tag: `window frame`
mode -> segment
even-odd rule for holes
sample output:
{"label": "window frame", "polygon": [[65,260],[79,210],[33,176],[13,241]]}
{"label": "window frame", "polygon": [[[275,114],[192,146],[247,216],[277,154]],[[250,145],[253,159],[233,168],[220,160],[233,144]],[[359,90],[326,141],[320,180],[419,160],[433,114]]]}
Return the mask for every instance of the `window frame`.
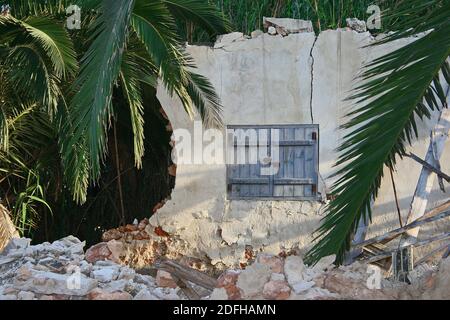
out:
{"label": "window frame", "polygon": [[[234,164],[226,164],[226,196],[227,200],[240,200],[263,201],[318,201],[321,199],[318,188],[319,180],[319,168],[320,132],[318,124],[281,124],[261,125],[241,124],[239,125],[226,125],[227,138],[227,145],[226,152],[228,152],[229,145],[228,136],[228,130],[232,130],[243,129],[243,130],[254,129],[258,130],[263,129],[271,130],[272,129],[313,129],[316,133],[315,140],[313,135],[311,140],[315,141],[314,148],[313,170],[314,168],[313,178],[305,178],[313,183],[306,183],[303,185],[312,185],[312,196],[274,196],[275,176],[269,176],[269,185],[271,196],[258,196],[250,195],[252,196],[232,195],[231,189],[234,184],[230,181],[233,179],[230,175],[230,167]],[[269,137],[269,151],[271,146],[271,142]],[[299,180],[303,178],[293,178]],[[246,179],[242,178],[237,178],[240,179]]]}

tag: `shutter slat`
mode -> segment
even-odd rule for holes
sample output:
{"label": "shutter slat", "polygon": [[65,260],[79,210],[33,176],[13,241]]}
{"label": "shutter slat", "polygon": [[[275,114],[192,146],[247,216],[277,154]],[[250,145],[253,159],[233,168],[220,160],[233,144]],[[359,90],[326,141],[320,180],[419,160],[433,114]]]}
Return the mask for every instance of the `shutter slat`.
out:
{"label": "shutter slat", "polygon": [[[244,145],[238,145],[236,140],[232,143],[237,159],[239,150],[243,150],[247,164],[227,166],[228,192],[233,199],[256,199],[260,198],[285,199],[293,200],[298,199],[302,200],[315,198],[317,194],[318,170],[318,125],[281,125],[279,126],[231,126],[235,129],[255,129],[258,133],[258,143],[250,146],[247,140]],[[263,147],[259,134],[262,130],[266,130],[270,138],[270,129],[278,129],[280,134],[279,149],[279,169],[277,174],[273,176],[261,176],[261,168],[268,165],[260,162],[254,164],[248,163],[253,146]],[[266,146],[270,155],[270,139]],[[261,156],[256,148],[256,155]],[[272,155],[269,157],[276,161]]]}

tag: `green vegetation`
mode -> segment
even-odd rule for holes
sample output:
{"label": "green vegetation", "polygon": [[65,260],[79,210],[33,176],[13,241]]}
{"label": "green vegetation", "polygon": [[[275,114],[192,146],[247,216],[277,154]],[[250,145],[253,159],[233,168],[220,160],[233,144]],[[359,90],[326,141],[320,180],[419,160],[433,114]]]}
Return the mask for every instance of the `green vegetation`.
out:
{"label": "green vegetation", "polygon": [[[253,31],[257,29],[263,29],[263,17],[278,17],[311,20],[316,31],[346,27],[346,18],[355,17],[366,21],[370,16],[367,12],[368,6],[372,4],[377,3],[382,10],[393,8],[400,1],[396,0],[386,0],[382,1],[366,0],[357,1],[347,0],[209,0],[210,3],[214,3],[223,13],[226,18],[232,23],[233,30],[242,32],[248,35]],[[181,25],[182,31],[190,42],[209,42],[213,40],[204,32],[196,28],[194,29],[187,25]]]}
{"label": "green vegetation", "polygon": [[[176,22],[184,21],[205,29],[211,36],[229,31],[227,22],[215,7],[208,6],[201,0],[151,0],[80,0],[76,1],[54,0],[10,0],[10,12],[4,11],[0,18],[0,199],[12,211],[14,222],[22,234],[34,235],[34,239],[52,238],[71,233],[89,240],[94,228],[101,234],[101,229],[115,226],[149,215],[153,205],[167,197],[173,184],[167,174],[170,158],[170,133],[166,131],[167,122],[161,114],[155,91],[158,81],[162,82],[170,93],[180,98],[188,115],[198,111],[206,125],[221,125],[220,102],[208,80],[192,71],[195,66],[183,47],[181,38],[177,32]],[[83,8],[81,30],[66,30],[66,8],[74,3]],[[153,181],[159,190],[150,189],[147,181]]]}

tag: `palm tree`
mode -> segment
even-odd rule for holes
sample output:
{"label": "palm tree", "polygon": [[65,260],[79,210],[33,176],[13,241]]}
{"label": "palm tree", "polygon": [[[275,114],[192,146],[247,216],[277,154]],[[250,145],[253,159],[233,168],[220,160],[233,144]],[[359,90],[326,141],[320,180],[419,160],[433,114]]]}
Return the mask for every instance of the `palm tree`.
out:
{"label": "palm tree", "polygon": [[[64,87],[66,82],[72,81],[78,69],[76,54],[71,40],[62,23],[58,23],[57,16],[49,14],[58,10],[57,0],[45,6],[40,6],[35,2],[16,1],[11,3],[10,12],[4,12],[0,17],[0,169],[0,185],[4,186],[3,199],[13,211],[13,221],[22,233],[34,227],[37,216],[36,205],[47,205],[44,194],[57,179],[60,171],[56,120],[60,107],[65,105]],[[17,13],[16,17],[9,13]]]}
{"label": "palm tree", "polygon": [[[201,0],[122,1],[104,0],[81,0],[77,1],[55,0],[10,0],[10,13],[0,16],[0,115],[0,186],[4,200],[13,211],[14,221],[22,232],[34,227],[39,214],[36,206],[48,206],[46,199],[51,196],[54,202],[64,201],[66,190],[70,191],[78,204],[85,203],[89,184],[102,174],[102,163],[106,160],[108,134],[118,121],[129,121],[134,141],[134,164],[141,169],[144,152],[144,119],[155,110],[149,109],[149,102],[160,80],[172,94],[180,96],[188,114],[199,112],[207,125],[220,125],[220,102],[208,80],[192,71],[195,66],[184,48],[174,22],[182,20],[204,28],[212,35],[226,32],[230,26],[217,10]],[[74,3],[82,8],[82,30],[67,31],[65,27],[67,6]]]}
{"label": "palm tree", "polygon": [[224,33],[229,29],[228,24],[217,9],[200,0],[128,0],[124,1],[104,0],[88,2],[100,13],[85,26],[90,32],[90,46],[83,55],[79,74],[72,88],[74,92],[64,126],[62,141],[62,150],[65,172],[76,200],[82,204],[86,198],[86,191],[90,181],[96,181],[100,175],[101,165],[107,153],[107,132],[114,113],[114,84],[119,87],[128,101],[134,135],[135,163],[139,168],[144,151],[142,90],[147,85],[155,88],[159,78],[170,93],[175,94],[180,98],[187,113],[192,116],[197,109],[206,125],[221,125],[221,108],[219,99],[209,81],[203,76],[193,73],[194,63],[184,49],[181,40],[176,31],[176,20],[188,21],[204,28],[213,34]]}
{"label": "palm tree", "polygon": [[405,156],[405,145],[418,135],[416,123],[419,119],[430,118],[431,112],[441,105],[447,107],[445,94],[441,82],[450,83],[450,70],[448,59],[450,52],[450,2],[443,0],[410,0],[399,2],[394,9],[385,13],[383,21],[383,27],[394,31],[375,45],[387,43],[404,38],[418,36],[415,41],[368,64],[362,76],[363,84],[357,88],[351,99],[360,105],[347,115],[347,123],[341,127],[349,131],[338,149],[340,153],[336,165],[340,167],[335,174],[339,177],[332,187],[331,191],[335,198],[327,207],[327,214],[318,230],[317,242],[307,255],[307,262],[314,263],[324,256],[337,254],[337,263],[342,263],[345,254],[350,248],[351,240],[360,219],[371,220],[371,201],[375,199],[382,179],[384,165],[393,170],[398,160]]}

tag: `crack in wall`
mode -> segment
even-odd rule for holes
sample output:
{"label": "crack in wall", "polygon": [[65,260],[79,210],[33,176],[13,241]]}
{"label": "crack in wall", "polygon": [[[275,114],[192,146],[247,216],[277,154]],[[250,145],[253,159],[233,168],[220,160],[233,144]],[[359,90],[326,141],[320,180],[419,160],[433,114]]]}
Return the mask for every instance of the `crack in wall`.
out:
{"label": "crack in wall", "polygon": [[314,88],[313,86],[314,82],[314,67],[315,59],[313,53],[316,43],[318,39],[319,35],[316,35],[312,46],[309,54],[311,61],[310,76],[311,74],[310,93],[310,107],[311,123],[314,124],[313,104],[313,100]]}

